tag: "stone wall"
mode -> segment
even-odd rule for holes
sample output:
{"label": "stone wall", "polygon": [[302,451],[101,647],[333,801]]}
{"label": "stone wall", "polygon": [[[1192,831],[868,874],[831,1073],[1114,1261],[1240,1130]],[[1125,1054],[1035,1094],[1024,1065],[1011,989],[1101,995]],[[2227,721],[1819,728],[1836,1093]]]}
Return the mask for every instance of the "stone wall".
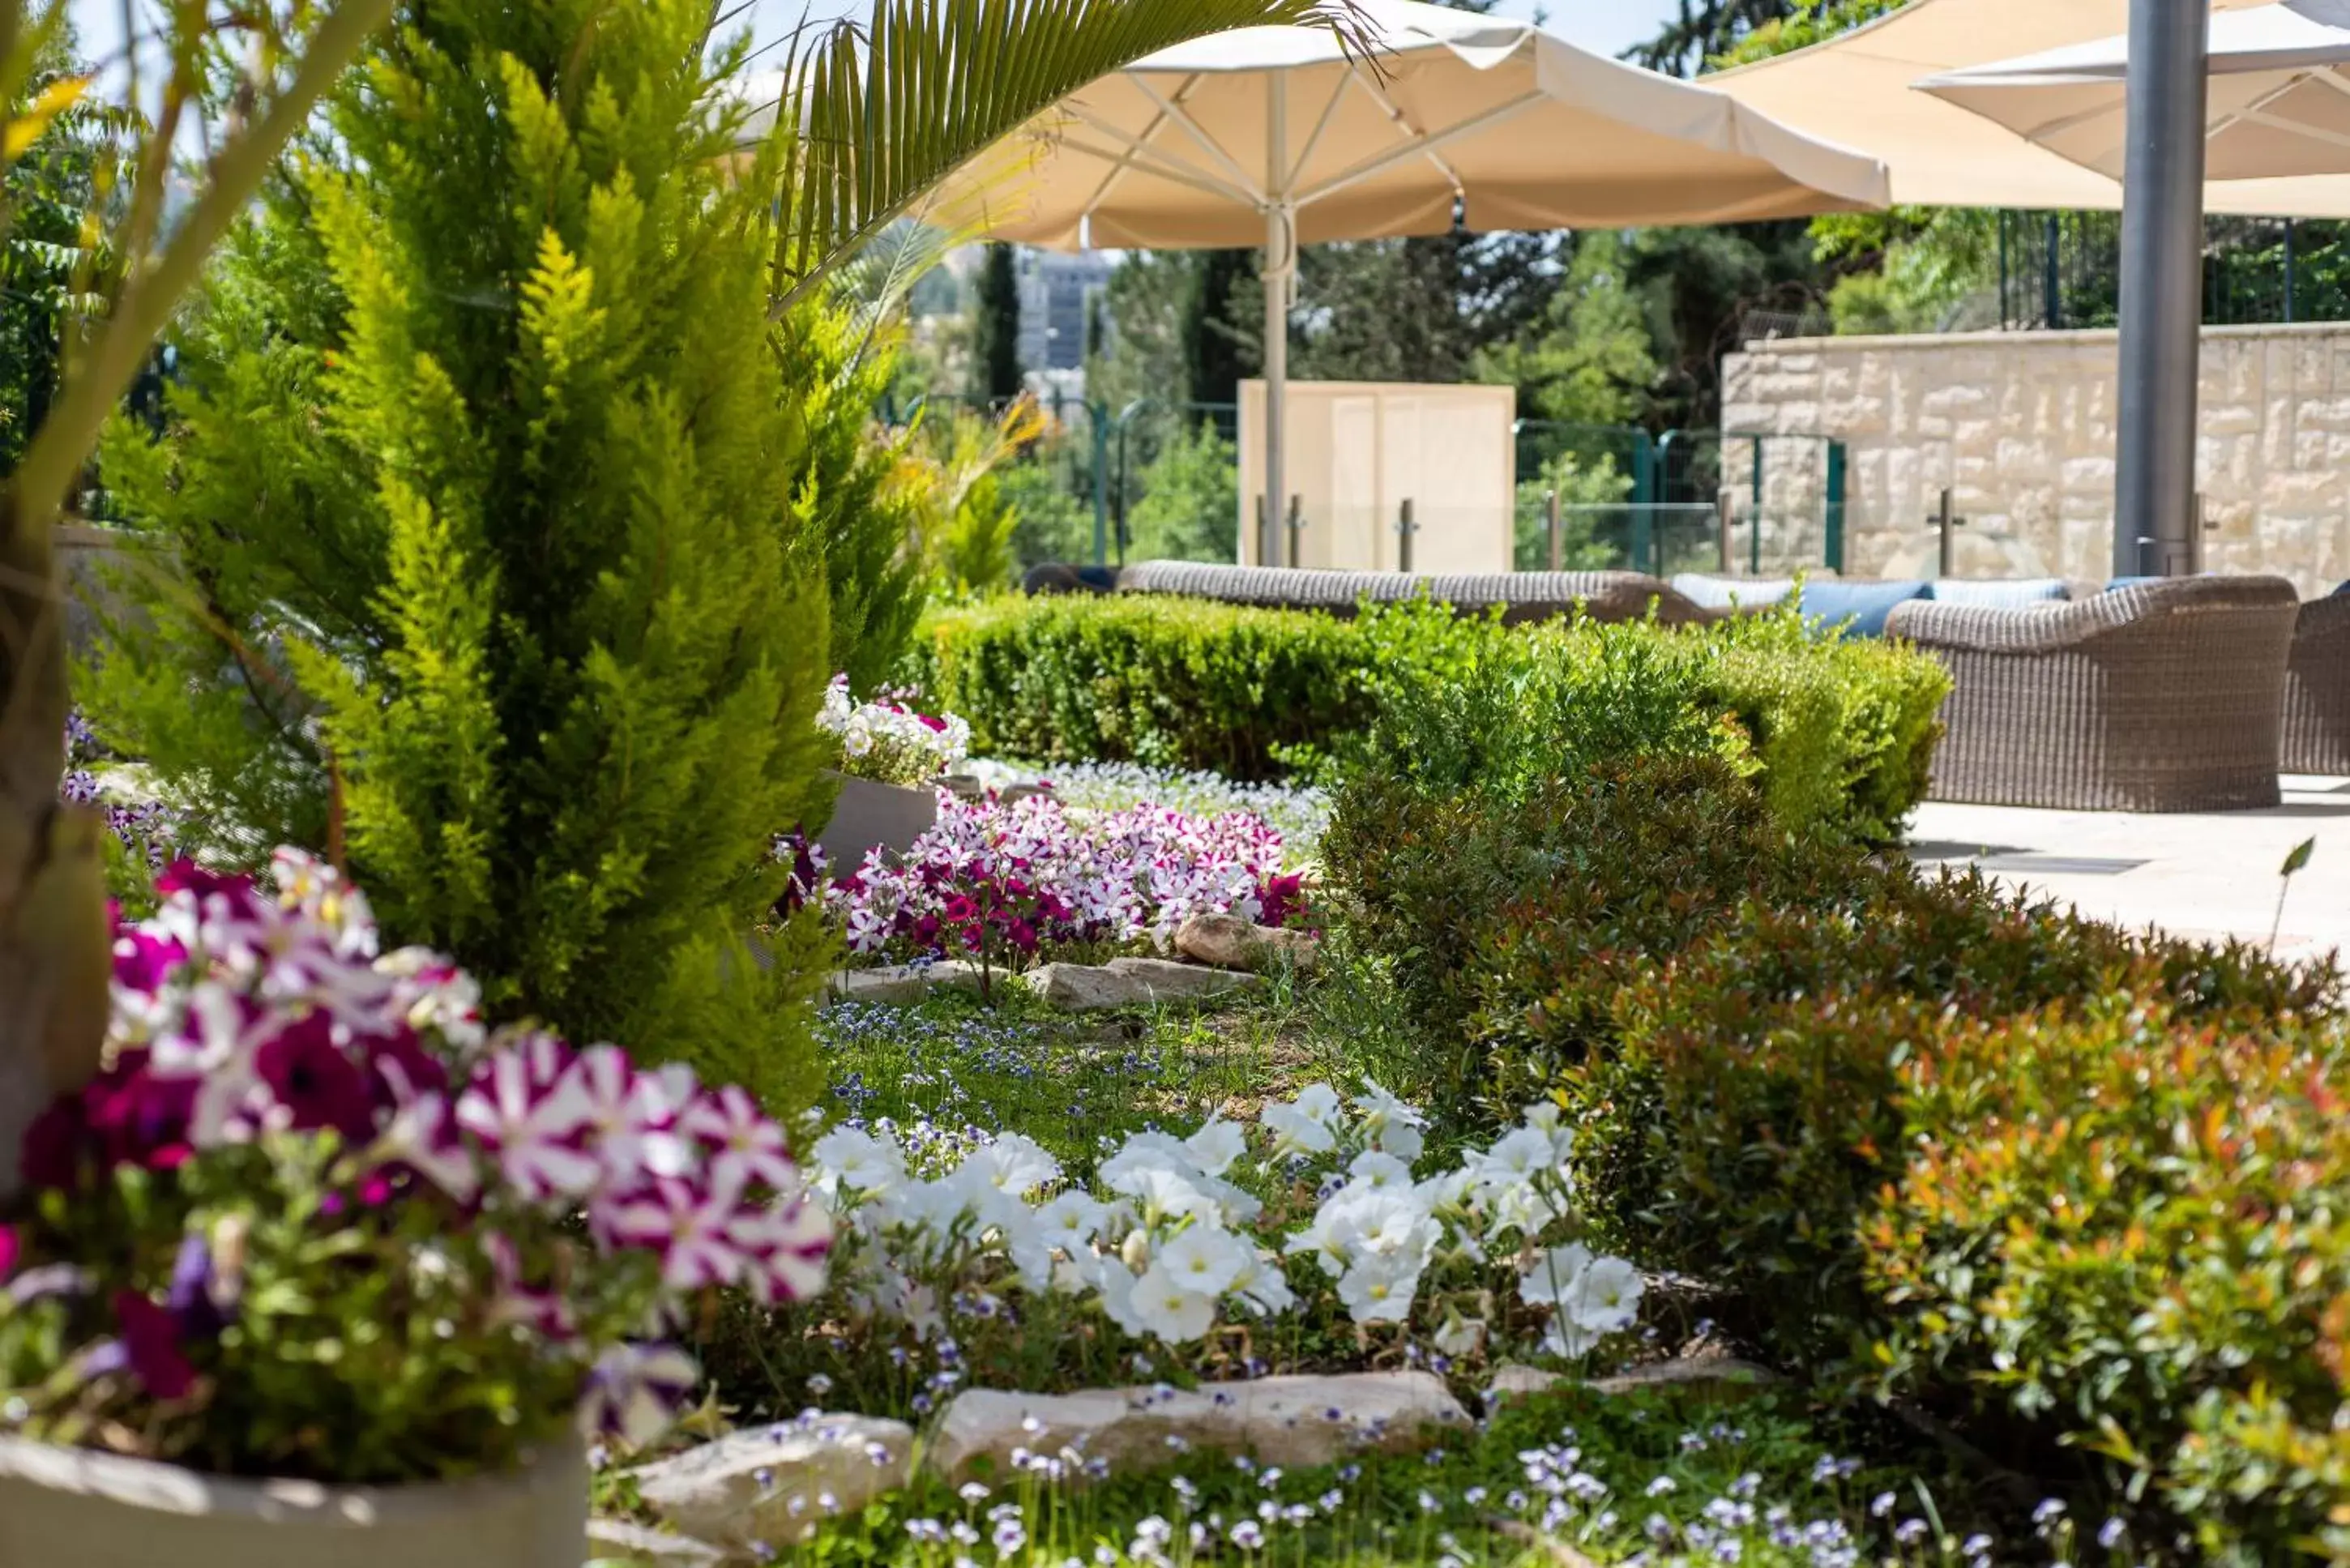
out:
{"label": "stone wall", "polygon": [[[2110,330],[1791,339],[1753,344],[1724,359],[1724,430],[1833,436],[1847,446],[1846,566],[1849,576],[1934,576],[1938,537],[1927,521],[1944,485],[1956,490],[1956,576],[2107,577],[2112,554],[2116,337]],[[2287,576],[2307,595],[2329,591],[2350,572],[2350,323],[2206,328],[2202,347],[2197,472],[2205,500],[2205,561],[2210,569]],[[1737,483],[1743,472],[1725,443],[1724,483]],[[1792,442],[1772,441],[1774,461],[1794,462]],[[1786,540],[1799,554],[1810,541]]]}

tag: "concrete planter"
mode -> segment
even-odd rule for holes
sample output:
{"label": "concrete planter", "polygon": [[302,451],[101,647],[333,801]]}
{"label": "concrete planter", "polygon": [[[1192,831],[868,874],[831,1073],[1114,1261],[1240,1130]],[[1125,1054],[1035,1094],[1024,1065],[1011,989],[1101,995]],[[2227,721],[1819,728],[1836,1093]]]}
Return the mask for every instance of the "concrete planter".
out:
{"label": "concrete planter", "polygon": [[577,1568],[586,1558],[588,1475],[581,1447],[567,1439],[518,1474],[456,1482],[390,1487],[337,1487],[310,1482],[220,1479],[158,1462],[0,1438],[0,1568],[151,1568],[165,1561],[179,1568]]}
{"label": "concrete planter", "polygon": [[937,792],[931,785],[899,786],[844,775],[832,819],[816,837],[834,875],[855,871],[873,848],[883,847],[903,855],[937,821]]}

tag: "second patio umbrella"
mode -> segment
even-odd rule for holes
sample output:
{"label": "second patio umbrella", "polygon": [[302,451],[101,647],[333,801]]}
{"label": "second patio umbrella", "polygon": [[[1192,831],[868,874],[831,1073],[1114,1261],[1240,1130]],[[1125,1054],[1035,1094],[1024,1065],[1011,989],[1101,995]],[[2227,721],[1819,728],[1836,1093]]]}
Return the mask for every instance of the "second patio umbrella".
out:
{"label": "second patio umbrella", "polygon": [[[2212,14],[2209,28],[2205,177],[2220,181],[2350,173],[2350,0],[2286,0],[2282,4]],[[1924,78],[1917,88],[1997,122],[2065,158],[2118,180],[2123,173],[2128,39],[2116,36]]]}
{"label": "second patio umbrella", "polygon": [[1300,243],[1448,232],[1459,216],[1472,230],[1725,223],[1885,205],[1887,177],[1876,161],[1801,135],[1718,92],[1589,54],[1529,24],[1404,0],[1357,0],[1373,49],[1349,57],[1331,30],[1315,27],[1244,28],[1162,52],[1088,87],[1030,129],[1023,170],[1005,177],[1003,157],[941,201],[933,216],[1001,238],[1057,248],[1264,246],[1267,514],[1278,516],[1283,484],[1281,415],[1289,289]]}

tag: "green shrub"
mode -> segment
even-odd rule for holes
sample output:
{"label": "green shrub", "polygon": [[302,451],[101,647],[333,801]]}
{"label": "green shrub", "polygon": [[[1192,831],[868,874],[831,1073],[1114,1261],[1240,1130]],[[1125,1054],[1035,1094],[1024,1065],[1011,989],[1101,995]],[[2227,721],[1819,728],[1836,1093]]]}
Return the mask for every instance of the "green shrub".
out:
{"label": "green shrub", "polygon": [[[1891,838],[1923,792],[1947,677],[1931,659],[1897,644],[1813,641],[1791,613],[1690,629],[1582,621],[1512,628],[1419,605],[1376,607],[1353,619],[1157,596],[1023,597],[932,612],[919,634],[913,673],[938,702],[971,720],[979,748],[1047,760],[1091,758],[1210,769],[1253,780],[1369,742],[1378,755],[1366,772],[1405,767],[1435,787],[1460,787],[1492,766],[1530,777],[1555,771],[1566,724],[1584,732],[1612,723],[1647,746],[1671,726],[1731,721],[1744,732],[1769,801],[1790,826],[1823,826],[1869,841]],[[1572,742],[1593,758],[1627,748],[1594,741]]]}
{"label": "green shrub", "polygon": [[1919,1054],[2042,1008],[2124,995],[2213,1018],[2265,1019],[2327,1004],[2332,977],[2282,969],[2248,947],[2211,948],[2132,933],[2029,904],[1973,877],[1927,879],[1896,868],[1850,879],[1842,897],[1748,905],[1689,948],[1648,969],[1614,1001],[1610,1048],[1567,1070],[1562,1086],[1584,1123],[1590,1198],[1645,1263],[1708,1273],[1743,1303],[1742,1324],[1779,1361],[1841,1370],[1884,1329],[1883,1303],[1863,1280],[1862,1220],[1914,1140],[1903,1120],[1906,1072]]}
{"label": "green shrub", "polygon": [[1211,769],[1233,778],[1260,781],[1286,772],[1284,759],[1299,751],[1317,752],[1370,724],[1401,670],[1438,679],[1461,670],[1499,628],[1425,606],[1397,606],[1352,619],[1137,595],[1000,597],[931,612],[918,636],[913,674],[934,703],[971,722],[975,750],[1042,760],[1102,760]]}
{"label": "green shrub", "polygon": [[2054,1012],[1954,1033],[1921,1052],[1906,1071],[1901,1127],[1908,1162],[1864,1230],[1868,1283],[1901,1310],[1882,1356],[1890,1386],[1913,1389],[1959,1380],[1989,1406],[2047,1422],[2117,1462],[2132,1483],[2152,1486],[2192,1528],[2207,1560],[2245,1565],[2350,1552],[2350,1131],[2341,1096],[2350,1075],[2342,1031],[2280,1022],[2238,1030],[2135,1000],[2074,1014]]}

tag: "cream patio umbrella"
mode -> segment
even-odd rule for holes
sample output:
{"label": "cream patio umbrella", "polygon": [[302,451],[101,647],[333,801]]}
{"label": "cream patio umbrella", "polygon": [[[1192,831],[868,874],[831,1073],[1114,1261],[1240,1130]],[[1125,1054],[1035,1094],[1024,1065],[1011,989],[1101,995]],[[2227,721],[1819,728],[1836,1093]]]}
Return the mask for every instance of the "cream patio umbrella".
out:
{"label": "cream patio umbrella", "polygon": [[[2224,181],[2350,173],[2350,0],[2284,0],[2279,4],[2212,15],[2208,33],[2205,178]],[[1916,88],[1998,123],[2051,151],[2116,180],[2123,176],[2129,38],[2116,36],[1925,77]]]}
{"label": "cream patio umbrella", "polygon": [[1368,47],[1351,56],[1333,30],[1309,26],[1243,28],[1151,55],[1068,99],[941,195],[922,215],[944,226],[1049,247],[1264,247],[1267,514],[1280,514],[1286,315],[1299,244],[1449,232],[1458,207],[1471,230],[1724,223],[1878,206],[1887,202],[1887,175],[1875,160],[1798,133],[1718,92],[1590,54],[1530,24],[1405,0],[1353,0]]}

